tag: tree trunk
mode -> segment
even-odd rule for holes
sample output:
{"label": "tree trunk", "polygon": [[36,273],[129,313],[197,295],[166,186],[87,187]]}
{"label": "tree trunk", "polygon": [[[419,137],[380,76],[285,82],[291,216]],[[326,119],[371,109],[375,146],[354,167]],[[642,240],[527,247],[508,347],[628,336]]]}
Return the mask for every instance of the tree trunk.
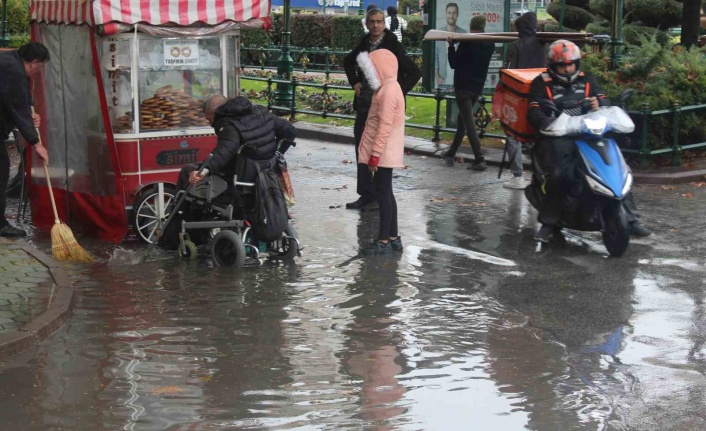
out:
{"label": "tree trunk", "polygon": [[682,6],[683,6],[681,37],[681,44],[686,47],[690,47],[697,44],[699,38],[701,5],[701,0],[683,0]]}

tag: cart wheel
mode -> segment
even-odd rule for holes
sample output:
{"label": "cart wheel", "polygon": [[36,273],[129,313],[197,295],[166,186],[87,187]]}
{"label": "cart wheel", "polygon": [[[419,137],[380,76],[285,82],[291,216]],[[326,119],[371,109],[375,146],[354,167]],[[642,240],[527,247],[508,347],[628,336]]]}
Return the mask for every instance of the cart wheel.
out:
{"label": "cart wheel", "polygon": [[299,254],[298,234],[295,228],[290,224],[288,224],[284,231],[282,239],[278,240],[275,244],[280,243],[276,254],[272,257],[275,259],[288,261],[294,259]]}
{"label": "cart wheel", "polygon": [[197,257],[197,246],[191,241],[188,240],[184,241],[184,247],[186,251],[187,252],[183,253],[181,247],[179,247],[179,252],[181,256],[181,257],[186,258],[191,260],[195,260]]}
{"label": "cart wheel", "polygon": [[158,216],[157,210],[160,197],[157,188],[153,187],[141,192],[133,208],[133,216],[132,225],[137,234],[140,241],[150,244],[156,240],[156,235],[157,230],[162,228],[164,223],[169,215],[170,205],[173,201],[176,194],[176,190],[174,186],[165,183],[164,188],[164,202],[162,202],[165,213],[161,219]]}
{"label": "cart wheel", "polygon": [[236,232],[226,230],[218,233],[213,239],[210,244],[210,252],[215,265],[225,267],[234,267],[239,268],[244,265],[246,254],[245,248],[242,240]]}

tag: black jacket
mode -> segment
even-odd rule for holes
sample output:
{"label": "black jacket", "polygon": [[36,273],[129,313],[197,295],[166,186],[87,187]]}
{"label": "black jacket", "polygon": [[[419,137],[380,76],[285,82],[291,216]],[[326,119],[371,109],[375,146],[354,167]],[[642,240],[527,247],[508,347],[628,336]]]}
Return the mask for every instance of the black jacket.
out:
{"label": "black jacket", "polygon": [[6,140],[12,130],[16,127],[25,139],[32,145],[36,144],[39,140],[31,115],[31,108],[30,83],[29,78],[25,70],[23,61],[16,50],[11,52],[0,52],[0,142]]}
{"label": "black jacket", "polygon": [[519,39],[509,46],[505,60],[504,67],[510,69],[541,68],[545,67],[546,63],[546,48],[545,44],[539,41],[536,36],[537,18],[535,12],[527,12],[518,18],[515,22],[518,32]]}
{"label": "black jacket", "polygon": [[[211,153],[211,159],[207,167],[214,173],[221,174],[227,177],[232,177],[236,171],[236,162],[241,146],[245,145],[240,155],[253,160],[269,160],[276,154],[278,141],[283,140],[292,143],[296,137],[296,129],[291,123],[270,113],[265,107],[253,104],[245,97],[239,96],[229,100],[217,109],[213,126],[218,137],[218,143],[216,147]],[[253,172],[249,171],[241,180],[250,182],[254,177]]]}
{"label": "black jacket", "polygon": [[472,42],[460,42],[457,50],[452,44],[448,48],[448,56],[449,64],[454,71],[454,92],[469,91],[475,95],[481,95],[485,83],[491,58],[495,50],[495,44],[490,42],[484,42],[480,43]]}
{"label": "black jacket", "polygon": [[[385,28],[382,41],[375,49],[386,49],[392,52],[396,56],[398,63],[398,75],[397,80],[405,96],[414,87],[422,76],[421,71],[414,61],[407,55],[403,45],[399,42],[394,34]],[[344,69],[349,83],[352,87],[359,83],[368,88],[363,72],[359,68],[356,60],[359,53],[364,52],[370,52],[370,34],[366,34],[361,40],[357,47],[352,50],[344,59]],[[362,91],[360,98],[356,96],[354,99],[354,107],[357,111],[359,105],[363,105],[367,111],[372,99],[372,91]]]}
{"label": "black jacket", "polygon": [[548,73],[544,72],[533,80],[530,87],[530,102],[527,115],[527,119],[532,126],[539,130],[543,129],[552,123],[555,119],[550,112],[545,112],[540,108],[542,99],[550,99],[549,94],[559,110],[572,116],[581,115],[581,102],[587,97],[597,97],[599,101],[599,106],[610,106],[610,101],[601,90],[593,76],[581,71],[572,84],[566,85],[554,81]]}

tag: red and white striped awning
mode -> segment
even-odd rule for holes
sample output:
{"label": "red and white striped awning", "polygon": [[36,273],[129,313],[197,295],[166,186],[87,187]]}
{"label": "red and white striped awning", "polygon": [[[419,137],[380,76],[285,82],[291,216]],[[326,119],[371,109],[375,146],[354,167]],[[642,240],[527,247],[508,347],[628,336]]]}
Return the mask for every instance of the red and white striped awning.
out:
{"label": "red and white striped awning", "polygon": [[101,25],[113,22],[129,24],[143,23],[158,25],[170,23],[186,26],[199,22],[210,25],[214,25],[227,21],[243,22],[253,19],[268,17],[270,12],[270,0],[30,0],[31,19],[36,22],[62,24],[78,24]]}

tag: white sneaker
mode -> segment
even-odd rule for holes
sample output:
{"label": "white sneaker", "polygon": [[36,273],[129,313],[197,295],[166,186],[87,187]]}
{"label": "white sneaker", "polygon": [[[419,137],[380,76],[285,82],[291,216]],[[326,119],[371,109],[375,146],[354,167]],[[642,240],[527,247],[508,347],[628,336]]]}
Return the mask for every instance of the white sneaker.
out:
{"label": "white sneaker", "polygon": [[514,177],[504,183],[503,182],[503,187],[509,189],[521,190],[526,188],[530,183],[527,179],[526,181],[522,176],[518,177]]}

